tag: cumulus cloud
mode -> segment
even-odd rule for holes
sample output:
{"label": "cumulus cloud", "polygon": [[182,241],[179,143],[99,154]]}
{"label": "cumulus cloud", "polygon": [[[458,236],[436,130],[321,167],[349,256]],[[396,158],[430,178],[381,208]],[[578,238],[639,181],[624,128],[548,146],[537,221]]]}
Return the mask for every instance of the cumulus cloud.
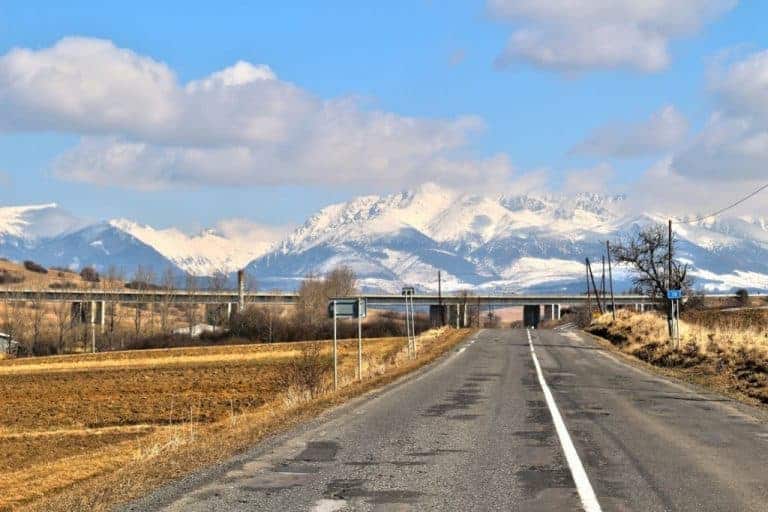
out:
{"label": "cumulus cloud", "polygon": [[353,97],[323,99],[294,84],[279,79],[270,67],[243,62],[182,85],[167,64],[116,46],[109,41],[86,38],[66,38],[43,50],[15,49],[0,57],[0,108],[4,113],[0,130],[53,130],[84,135],[79,145],[57,159],[54,172],[69,180],[146,189],[180,185],[237,185],[367,183],[402,185],[406,180],[426,181],[439,178],[448,182],[484,179],[512,172],[504,155],[481,159],[466,155],[468,139],[483,129],[482,119],[472,116],[443,119],[424,119],[362,108]]}
{"label": "cumulus cloud", "polygon": [[678,152],[671,163],[674,172],[687,177],[708,180],[748,181],[768,177],[768,51],[760,51],[712,72],[711,85],[715,98],[716,108],[703,129],[690,144]]}
{"label": "cumulus cloud", "polygon": [[626,67],[645,72],[655,72],[666,68],[670,62],[669,45],[671,40],[696,33],[704,24],[734,7],[738,0],[654,0],[650,1],[622,0],[488,0],[488,8],[495,18],[514,23],[516,28],[503,52],[499,55],[496,62],[499,67],[506,67],[517,61],[526,61],[543,68],[572,71]]}
{"label": "cumulus cloud", "polygon": [[673,106],[669,105],[652,114],[650,118],[639,123],[612,123],[599,128],[573,149],[574,153],[584,154],[605,157],[630,158],[647,156],[673,149],[683,142],[688,130],[688,123],[684,116]]}

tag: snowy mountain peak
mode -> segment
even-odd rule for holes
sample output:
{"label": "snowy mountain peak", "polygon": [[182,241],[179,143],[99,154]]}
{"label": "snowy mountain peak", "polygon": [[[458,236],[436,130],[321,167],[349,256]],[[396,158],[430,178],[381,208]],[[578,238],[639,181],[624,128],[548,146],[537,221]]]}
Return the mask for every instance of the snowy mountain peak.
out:
{"label": "snowy mountain peak", "polygon": [[58,236],[63,233],[80,227],[82,222],[63,210],[55,202],[46,204],[17,206],[0,206],[0,237],[8,236],[30,241],[46,237]]}
{"label": "snowy mountain peak", "polygon": [[212,275],[218,272],[228,273],[244,267],[248,263],[268,250],[271,245],[258,240],[247,241],[230,239],[219,234],[213,229],[205,229],[197,235],[191,236],[175,228],[157,229],[125,219],[114,219],[109,221],[109,225],[131,236],[154,249],[184,271],[197,275]]}

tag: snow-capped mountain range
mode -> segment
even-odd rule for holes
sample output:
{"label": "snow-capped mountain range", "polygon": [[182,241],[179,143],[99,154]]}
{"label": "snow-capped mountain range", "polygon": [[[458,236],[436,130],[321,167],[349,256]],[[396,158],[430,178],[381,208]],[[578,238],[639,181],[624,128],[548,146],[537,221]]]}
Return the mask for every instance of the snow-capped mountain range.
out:
{"label": "snow-capped mountain range", "polygon": [[[191,236],[176,229],[156,229],[123,219],[85,225],[55,205],[0,207],[0,256],[15,260],[32,259],[46,265],[77,267],[92,265],[103,270],[110,266],[121,267],[127,275],[140,264],[159,272],[170,266],[178,272],[205,275],[246,267],[263,289],[294,289],[303,276],[323,273],[342,263],[354,268],[364,289],[395,292],[407,283],[428,291],[436,291],[438,270],[442,271],[443,291],[470,288],[489,292],[548,291],[578,291],[584,288],[584,257],[594,260],[597,273],[606,240],[616,240],[650,222],[664,222],[666,217],[656,213],[629,214],[624,197],[593,194],[563,195],[487,195],[463,192],[428,184],[410,191],[382,196],[366,196],[322,209],[276,244],[260,239],[230,238],[210,230]],[[745,287],[755,290],[768,290],[768,220],[758,217],[744,217],[675,225],[680,242],[679,256],[689,261],[700,286],[720,290]],[[627,286],[627,272],[618,267],[615,272],[619,288]]]}

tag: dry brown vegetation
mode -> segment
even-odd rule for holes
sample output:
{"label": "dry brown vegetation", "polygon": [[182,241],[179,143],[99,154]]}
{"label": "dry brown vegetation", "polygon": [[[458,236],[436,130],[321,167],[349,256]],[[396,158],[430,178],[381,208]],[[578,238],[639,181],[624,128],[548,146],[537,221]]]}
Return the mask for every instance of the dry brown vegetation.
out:
{"label": "dry brown vegetation", "polygon": [[341,390],[331,392],[330,346],[327,342],[185,348],[9,360],[0,362],[0,452],[0,510],[23,508],[34,510],[105,510],[189,471],[221,460],[253,444],[267,435],[312,415],[326,407],[392,379],[430,361],[460,341],[469,331],[444,330],[427,332],[419,338],[419,357],[416,361],[407,360],[403,338],[365,340],[363,383],[356,382],[356,340],[340,342]]}
{"label": "dry brown vegetation", "polygon": [[594,319],[589,331],[608,340],[622,351],[655,366],[667,369],[677,376],[751,402],[768,403],[768,315],[764,312],[745,312],[739,314],[711,311],[680,323],[681,341],[676,349],[669,341],[666,319],[655,313],[638,314],[623,310],[618,312],[614,322],[609,313]]}

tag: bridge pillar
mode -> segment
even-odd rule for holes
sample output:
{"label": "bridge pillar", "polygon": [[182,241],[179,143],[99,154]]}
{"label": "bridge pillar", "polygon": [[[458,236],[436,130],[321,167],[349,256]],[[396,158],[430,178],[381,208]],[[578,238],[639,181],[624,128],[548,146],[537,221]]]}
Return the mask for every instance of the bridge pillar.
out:
{"label": "bridge pillar", "polygon": [[91,303],[91,307],[95,314],[94,323],[98,325],[100,333],[104,334],[105,330],[106,306],[106,301],[96,301]]}
{"label": "bridge pillar", "polygon": [[237,271],[238,289],[238,308],[241,313],[245,310],[245,271],[242,269]]}
{"label": "bridge pillar", "polygon": [[544,318],[551,320],[559,320],[561,316],[560,311],[560,304],[545,304],[544,307]]}
{"label": "bridge pillar", "polygon": [[89,307],[92,303],[88,302],[77,301],[71,303],[70,318],[70,322],[72,326],[89,322]]}

